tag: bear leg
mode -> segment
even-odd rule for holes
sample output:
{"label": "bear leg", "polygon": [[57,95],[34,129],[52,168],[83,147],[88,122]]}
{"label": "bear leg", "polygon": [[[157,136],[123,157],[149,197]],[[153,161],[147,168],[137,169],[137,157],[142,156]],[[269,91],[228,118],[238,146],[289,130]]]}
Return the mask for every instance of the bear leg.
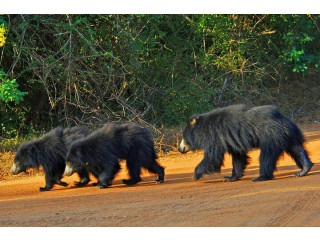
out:
{"label": "bear leg", "polygon": [[297,166],[301,169],[302,169],[300,172],[296,173],[295,174],[296,177],[300,177],[306,175],[311,169],[313,165],[313,163],[311,162],[307,152],[306,151],[303,147],[302,145],[300,146],[291,146],[288,150],[287,152],[289,153],[296,163]]}
{"label": "bear leg", "polygon": [[95,186],[96,186],[101,189],[102,188],[107,188],[109,187],[107,174],[103,173],[100,176],[99,174],[99,179],[97,183],[95,184],[92,185]]}
{"label": "bear leg", "polygon": [[40,186],[39,191],[48,191],[53,188],[54,184],[54,182],[49,174],[45,173],[46,186],[45,187],[41,187]]}
{"label": "bear leg", "polygon": [[140,162],[139,159],[135,158],[129,158],[131,159],[127,159],[127,167],[129,172],[130,178],[131,179],[123,179],[122,182],[127,185],[133,185],[141,181],[142,180],[140,176],[141,168],[140,164],[138,163]]}
{"label": "bear leg", "polygon": [[61,181],[62,175],[62,174],[59,176],[55,176],[54,184],[55,182],[57,184],[65,187],[69,185],[68,183]]}
{"label": "bear leg", "polygon": [[213,171],[211,164],[212,166],[210,159],[209,161],[209,157],[205,156],[203,160],[199,163],[195,169],[194,174],[192,180],[196,181],[200,179],[204,174],[213,172],[214,170]]}
{"label": "bear leg", "polygon": [[194,174],[192,180],[196,181],[200,179],[205,173],[206,172],[206,168],[204,163],[203,160],[197,165],[197,167],[195,169]]}
{"label": "bear leg", "polygon": [[[113,164],[110,163],[115,162],[115,161],[109,161],[112,162],[103,166],[103,170],[102,171],[99,175],[98,177],[98,181],[97,186],[100,188],[107,188],[111,185],[113,177],[114,177],[115,167],[118,171],[120,169],[116,168]],[[119,166],[118,161],[117,159],[116,159],[116,162]]]}
{"label": "bear leg", "polygon": [[74,183],[75,185],[80,187],[83,186],[87,185],[90,181],[89,174],[86,168],[83,168],[79,170],[78,173],[80,180],[81,181],[75,181]]}
{"label": "bear leg", "polygon": [[60,180],[59,179],[56,183],[59,185],[67,187],[65,186],[68,186],[68,183],[64,182]]}
{"label": "bear leg", "polygon": [[112,179],[111,179],[112,181],[121,168],[120,163],[119,165],[118,161],[114,167],[113,171],[112,172]]}
{"label": "bear leg", "polygon": [[62,186],[66,186],[64,187],[68,186],[68,183],[61,181],[61,180],[63,177],[62,173],[59,177],[57,174],[54,178],[55,179],[54,182],[55,183]]}
{"label": "bear leg", "polygon": [[150,164],[146,167],[148,171],[152,172],[153,173],[158,174],[158,180],[157,178],[156,183],[163,183],[164,181],[165,172],[164,174],[164,168],[157,163],[156,160],[152,160],[152,163]]}
{"label": "bear leg", "polygon": [[120,164],[117,162],[113,169],[112,173],[112,177],[108,180],[108,185],[111,186],[112,184],[112,182],[118,172],[121,168]]}
{"label": "bear leg", "polygon": [[276,167],[276,163],[278,159],[283,152],[280,148],[272,144],[268,145],[266,145],[262,144],[261,151],[259,159],[260,164],[260,168],[259,171],[260,175],[261,176],[252,178],[253,181],[263,181],[270,180],[274,178],[273,173],[275,171]]}
{"label": "bear leg", "polygon": [[216,150],[208,149],[210,150],[205,150],[204,158],[203,159],[198,165],[195,169],[193,180],[197,181],[198,180],[205,174],[210,174],[214,172],[220,172],[221,167],[223,162],[224,155],[224,151],[218,150],[220,149],[214,149]]}
{"label": "bear leg", "polygon": [[232,154],[232,161],[233,165],[232,176],[226,176],[223,178],[223,182],[224,181],[230,182],[239,180],[243,175],[244,170],[246,167],[248,162],[248,158],[247,154]]}

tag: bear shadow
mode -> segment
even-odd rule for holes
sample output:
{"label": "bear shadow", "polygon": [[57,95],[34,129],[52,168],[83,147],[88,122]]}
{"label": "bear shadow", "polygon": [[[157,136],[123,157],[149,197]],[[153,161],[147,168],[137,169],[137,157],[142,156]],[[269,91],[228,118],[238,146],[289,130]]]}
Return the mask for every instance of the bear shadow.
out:
{"label": "bear shadow", "polygon": [[[137,184],[130,186],[128,186],[122,183],[122,180],[115,180],[110,188],[120,188],[137,187],[141,186],[141,187],[158,185],[159,186],[171,184],[184,183],[188,182],[192,183],[196,182],[203,183],[223,183],[223,176],[231,176],[232,168],[228,168],[226,169],[222,169],[221,173],[215,173],[211,175],[205,175],[204,178],[212,178],[210,179],[201,179],[198,181],[192,181],[193,172],[184,173],[176,174],[168,174],[166,175],[164,183],[159,184],[155,182],[156,176],[151,176],[153,175],[143,177],[142,181]],[[277,169],[274,174],[274,180],[281,180],[289,178],[298,178],[293,175],[300,170],[294,164],[293,165],[277,167]],[[259,166],[248,166],[244,172],[244,176],[237,181],[252,181],[251,178],[259,175]],[[320,165],[315,163],[313,167],[309,173],[305,177],[316,175],[320,175]],[[279,171],[285,171],[282,173],[276,173]]]}
{"label": "bear shadow", "polygon": [[[277,167],[275,172],[274,173],[274,179],[272,180],[281,180],[291,178],[301,178],[299,177],[295,177],[295,173],[300,171],[300,170],[297,166],[293,164],[293,165]],[[260,176],[259,175],[259,166],[251,166],[247,167],[244,173],[244,176],[240,179],[237,181],[246,181],[248,180],[252,181],[252,177]],[[223,169],[220,174],[215,174],[214,179],[211,180],[203,181],[203,183],[219,183],[223,182],[223,177],[226,176],[231,176],[232,171],[232,167],[227,169]],[[315,163],[310,171],[305,177],[316,175],[320,175],[320,165],[316,163]],[[286,171],[283,173],[276,173],[279,171]]]}
{"label": "bear shadow", "polygon": [[[192,180],[193,172],[186,172],[188,173],[172,174],[166,174],[164,183],[159,184],[154,181],[158,177],[155,175],[145,176],[141,179],[143,180],[137,184],[130,186],[123,184],[121,179],[117,179],[113,181],[113,185],[108,188],[117,188],[121,189],[124,188],[154,186],[159,186],[171,184],[184,183],[188,182],[192,183],[196,182]],[[292,178],[296,178],[293,174],[299,171],[296,165],[292,164],[293,165],[277,167],[277,169],[274,173],[274,180],[280,180]],[[222,169],[221,173],[215,173],[211,175],[206,175],[201,179],[197,182],[201,184],[206,183],[212,184],[213,183],[223,183],[223,176],[231,176],[232,172],[232,168],[226,168]],[[236,182],[247,181],[252,181],[251,178],[259,175],[259,166],[248,166],[245,171],[243,177]],[[77,186],[70,182],[67,189],[76,189],[98,187],[91,185],[97,181],[93,178],[89,184],[81,187]],[[316,175],[320,175],[320,164],[315,163],[311,170],[305,177]],[[66,189],[66,188],[51,189],[57,191]],[[276,173],[279,171],[285,171],[282,173]]]}

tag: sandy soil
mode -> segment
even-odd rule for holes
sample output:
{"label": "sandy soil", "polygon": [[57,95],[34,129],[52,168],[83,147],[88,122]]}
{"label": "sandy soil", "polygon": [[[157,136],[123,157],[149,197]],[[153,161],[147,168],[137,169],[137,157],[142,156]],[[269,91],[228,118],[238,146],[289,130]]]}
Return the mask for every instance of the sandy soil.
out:
{"label": "sandy soil", "polygon": [[107,189],[101,189],[91,186],[79,188],[73,185],[73,181],[77,180],[77,176],[65,177],[64,180],[71,184],[67,187],[55,186],[50,192],[38,192],[39,187],[44,185],[44,177],[38,176],[25,179],[17,178],[13,180],[0,182],[0,226],[241,226],[320,226],[320,124],[304,127],[305,135],[308,141],[307,146],[311,159],[315,164],[307,176],[300,178],[296,178],[292,175],[298,170],[292,159],[286,155],[280,159],[274,180],[265,182],[252,182],[251,178],[258,175],[258,161],[259,151],[252,151],[250,155],[252,160],[245,172],[245,176],[239,181],[231,183],[222,181],[222,176],[231,175],[231,161],[228,155],[225,160],[225,166],[220,174],[207,176],[196,182],[191,181],[194,168],[202,159],[202,152],[188,153],[184,155],[175,153],[160,158],[159,162],[166,167],[166,182],[158,185],[154,181],[155,177],[146,172],[142,173],[144,181],[135,186],[127,187],[121,183],[121,179],[126,177],[126,170],[122,169],[114,182],[113,186]]}

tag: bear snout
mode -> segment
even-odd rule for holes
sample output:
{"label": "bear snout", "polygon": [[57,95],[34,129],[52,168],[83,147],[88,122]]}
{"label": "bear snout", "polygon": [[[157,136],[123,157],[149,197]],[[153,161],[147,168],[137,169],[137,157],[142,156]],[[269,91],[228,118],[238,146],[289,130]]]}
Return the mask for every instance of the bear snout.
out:
{"label": "bear snout", "polygon": [[64,175],[69,176],[71,176],[74,172],[73,168],[71,167],[67,164],[65,168]]}
{"label": "bear snout", "polygon": [[180,153],[184,153],[184,148],[181,148],[180,145],[178,149]]}
{"label": "bear snout", "polygon": [[184,140],[183,138],[178,148],[179,152],[184,153],[185,153],[189,151],[189,149],[188,145],[186,145]]}
{"label": "bear snout", "polygon": [[14,163],[10,171],[11,174],[15,175],[19,173],[19,167]]}

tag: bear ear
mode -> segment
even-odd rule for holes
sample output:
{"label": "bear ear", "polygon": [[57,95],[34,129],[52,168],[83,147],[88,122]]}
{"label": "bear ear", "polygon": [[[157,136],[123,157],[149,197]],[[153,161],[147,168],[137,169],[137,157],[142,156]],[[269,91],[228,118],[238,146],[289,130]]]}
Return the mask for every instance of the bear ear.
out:
{"label": "bear ear", "polygon": [[193,116],[189,122],[190,126],[194,126],[198,120],[200,118],[197,116],[194,117]]}

